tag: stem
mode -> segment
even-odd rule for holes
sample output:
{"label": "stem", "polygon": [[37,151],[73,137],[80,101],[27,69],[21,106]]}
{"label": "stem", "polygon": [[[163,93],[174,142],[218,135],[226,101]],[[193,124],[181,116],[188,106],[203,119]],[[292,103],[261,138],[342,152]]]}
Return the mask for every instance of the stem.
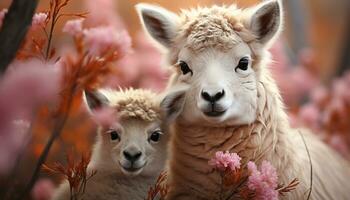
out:
{"label": "stem", "polygon": [[69,115],[70,110],[72,105],[72,101],[75,88],[75,86],[74,86],[68,100],[67,110],[62,117],[63,118],[58,119],[58,122],[56,123],[52,133],[47,144],[46,145],[42,153],[39,158],[34,171],[31,178],[24,191],[20,196],[18,199],[19,200],[23,199],[32,189],[39,175],[39,173],[42,167],[42,165],[46,160],[52,145],[54,142],[58,137],[62,131],[67,120]]}
{"label": "stem", "polygon": [[238,189],[245,183],[246,183],[247,178],[244,178],[235,188],[233,191],[225,200],[229,200],[233,198],[237,191],[237,189]]}
{"label": "stem", "polygon": [[51,21],[51,25],[49,34],[48,39],[48,44],[47,46],[45,59],[48,60],[48,59],[50,52],[51,47],[52,39],[53,34],[56,20],[55,19],[57,15],[56,9],[57,5],[58,4],[55,4],[54,11],[52,15]]}
{"label": "stem", "polygon": [[25,151],[24,151],[29,144],[31,140],[32,135],[31,135],[33,127],[31,123],[30,127],[27,132],[28,135],[25,141],[22,143],[20,152],[16,159],[15,163],[16,163],[10,173],[7,177],[5,183],[4,188],[7,188],[7,191],[0,195],[0,199],[11,199],[11,196],[15,185],[14,181],[17,174],[16,173],[18,170],[20,166],[20,162],[23,157],[25,153]]}

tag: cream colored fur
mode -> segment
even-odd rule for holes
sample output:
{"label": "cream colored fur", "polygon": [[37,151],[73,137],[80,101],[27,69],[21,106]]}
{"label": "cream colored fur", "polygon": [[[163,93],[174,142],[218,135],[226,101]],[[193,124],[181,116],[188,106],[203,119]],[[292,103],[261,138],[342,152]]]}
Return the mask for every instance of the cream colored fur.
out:
{"label": "cream colored fur", "polygon": [[[313,182],[311,198],[316,200],[341,199],[350,199],[350,167],[349,162],[341,157],[312,134],[305,130],[291,129],[277,86],[268,69],[269,57],[267,50],[280,31],[283,14],[278,1],[266,1],[256,7],[243,10],[238,9],[234,6],[224,7],[199,8],[188,11],[183,11],[179,17],[171,12],[155,6],[140,4],[137,8],[145,29],[154,39],[167,48],[169,61],[174,67],[174,72],[169,82],[169,94],[162,103],[167,110],[169,119],[176,119],[172,127],[173,135],[171,142],[171,157],[169,163],[169,179],[170,191],[167,199],[218,199],[218,194],[220,190],[220,179],[218,173],[214,172],[208,164],[208,160],[218,151],[228,151],[238,153],[242,158],[243,168],[250,159],[258,164],[267,159],[275,166],[278,173],[280,183],[287,184],[296,177],[300,182],[297,189],[279,198],[284,199],[306,199],[310,186],[310,166],[306,148],[302,140],[304,136],[307,147],[310,151],[313,170],[312,178]],[[200,94],[203,89],[210,90],[225,90],[225,96],[216,103],[227,111],[219,117],[209,117],[204,114],[205,102]],[[238,62],[244,56],[248,56],[249,62],[247,70],[237,72],[235,68]],[[193,72],[184,74],[179,66],[179,61],[185,61]],[[247,174],[243,174],[242,181],[246,180]]]}
{"label": "cream colored fur", "polygon": [[[143,90],[136,90],[130,89],[125,91],[103,91],[94,96],[98,98],[102,101],[101,95],[103,95],[108,102],[103,102],[108,106],[110,106],[117,111],[118,121],[110,127],[99,127],[98,131],[97,140],[94,146],[91,160],[88,166],[88,171],[96,170],[97,174],[95,175],[87,182],[86,191],[79,199],[90,200],[131,200],[142,200],[146,198],[149,188],[154,185],[158,176],[163,169],[165,164],[167,148],[168,136],[166,128],[161,122],[161,114],[159,106],[159,102],[160,98],[156,94]],[[140,172],[129,172],[122,169],[121,165],[127,162],[123,156],[123,151],[137,148],[142,152],[142,156],[134,165],[145,165]],[[65,200],[70,199],[70,191],[68,182],[66,180],[56,191],[52,200]],[[157,143],[150,141],[149,138],[153,131],[161,129],[162,133],[160,139]],[[112,141],[111,136],[107,133],[112,129],[118,130],[120,141]],[[90,107],[92,113],[95,108]]]}

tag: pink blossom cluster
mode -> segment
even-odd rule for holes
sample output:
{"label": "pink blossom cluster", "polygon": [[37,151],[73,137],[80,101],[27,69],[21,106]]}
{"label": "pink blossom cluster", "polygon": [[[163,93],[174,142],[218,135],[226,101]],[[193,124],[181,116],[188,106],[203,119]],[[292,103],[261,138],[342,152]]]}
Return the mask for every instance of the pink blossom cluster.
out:
{"label": "pink blossom cluster", "polygon": [[231,153],[227,151],[225,152],[221,151],[217,151],[219,152],[216,152],[214,157],[210,160],[209,160],[208,164],[217,170],[224,172],[224,171],[228,170],[235,171],[240,168],[241,162],[240,164],[241,158],[242,157],[239,157],[237,153]]}
{"label": "pink blossom cluster", "polygon": [[312,52],[309,50],[302,51],[300,55],[300,60],[301,64],[295,66],[290,63],[284,49],[282,40],[280,40],[272,47],[271,52],[273,56],[273,61],[271,64],[271,68],[273,76],[281,90],[281,94],[285,103],[290,107],[299,106],[304,97],[310,93],[319,83],[318,79],[312,72],[310,68],[312,64],[310,60],[313,58]]}
{"label": "pink blossom cluster", "polygon": [[119,56],[124,56],[130,50],[131,46],[131,39],[127,32],[123,30],[124,31],[119,31],[114,28],[110,26],[106,26],[104,27],[97,27],[84,30],[83,35],[84,33],[84,38],[85,44],[89,47],[89,51],[92,55],[99,56],[100,56],[108,51],[118,51]]}
{"label": "pink blossom cluster", "polygon": [[100,26],[87,29],[84,29],[83,26],[84,19],[76,19],[67,21],[62,30],[62,31],[71,35],[75,37],[82,36],[89,53],[93,56],[101,56],[109,52],[117,52],[120,57],[122,57],[129,53],[131,48],[131,39],[129,35],[125,30],[119,31],[115,27],[109,26]]}
{"label": "pink blossom cluster", "polygon": [[[16,155],[18,151],[20,151],[24,141],[30,137],[27,133],[28,125],[27,125],[32,118],[36,108],[44,103],[53,102],[58,96],[61,75],[60,70],[52,65],[48,65],[39,61],[32,60],[23,63],[21,62],[16,62],[11,65],[2,79],[0,83],[0,155],[0,174],[5,173],[11,168],[16,158],[12,155]],[[26,123],[18,123],[24,121]]]}
{"label": "pink blossom cluster", "polygon": [[278,177],[276,171],[276,169],[267,161],[263,161],[261,165],[259,171],[255,163],[250,161],[247,165],[250,174],[249,176],[247,185],[250,190],[254,191],[255,196],[254,197],[255,200],[277,200],[278,198],[278,192],[276,189],[278,186]]}
{"label": "pink blossom cluster", "polygon": [[126,87],[145,88],[153,90],[159,92],[163,90],[165,86],[168,79],[169,74],[168,72],[170,68],[169,66],[164,66],[162,60],[162,56],[160,52],[154,47],[144,34],[140,33],[134,38],[133,52],[125,56],[118,64],[118,69],[120,76],[116,79],[112,79],[108,81],[108,86],[113,87]]}
{"label": "pink blossom cluster", "polygon": [[55,186],[53,182],[49,179],[44,178],[39,180],[35,183],[34,187],[31,192],[31,195],[34,200],[50,200],[55,189]]}
{"label": "pink blossom cluster", "polygon": [[281,91],[282,96],[290,111],[289,116],[290,122],[293,127],[304,126],[311,129],[313,133],[318,134],[322,139],[333,147],[345,157],[350,159],[350,139],[348,135],[350,131],[350,127],[348,120],[350,117],[350,92],[348,89],[350,86],[350,71],[345,73],[342,77],[338,77],[328,84],[322,84],[317,75],[318,66],[315,63],[315,58],[312,50],[308,49],[301,51],[299,57],[299,64],[294,66],[288,59],[283,48],[283,41],[279,40],[272,48],[273,61],[271,69]]}
{"label": "pink blossom cluster", "polygon": [[78,36],[82,34],[83,30],[83,25],[84,19],[80,18],[82,19],[76,19],[67,21],[62,30],[62,31],[71,35],[72,36]]}
{"label": "pink blossom cluster", "polygon": [[38,13],[34,14],[32,21],[32,29],[40,28],[44,28],[46,24],[46,22],[48,15],[47,13]]}
{"label": "pink blossom cluster", "polygon": [[342,77],[335,79],[328,88],[324,86],[319,86],[312,91],[310,95],[310,101],[303,105],[295,117],[295,124],[305,126],[311,128],[313,132],[317,134],[344,156],[348,158],[350,157],[350,150],[347,142],[346,137],[350,130],[350,126],[348,120],[350,116],[350,92],[348,88],[350,87],[350,70]]}
{"label": "pink blossom cluster", "polygon": [[121,18],[116,11],[118,8],[118,1],[112,0],[85,0],[85,6],[89,13],[86,20],[88,25],[91,27],[102,26],[111,26],[118,30],[126,29],[125,28],[124,23]]}

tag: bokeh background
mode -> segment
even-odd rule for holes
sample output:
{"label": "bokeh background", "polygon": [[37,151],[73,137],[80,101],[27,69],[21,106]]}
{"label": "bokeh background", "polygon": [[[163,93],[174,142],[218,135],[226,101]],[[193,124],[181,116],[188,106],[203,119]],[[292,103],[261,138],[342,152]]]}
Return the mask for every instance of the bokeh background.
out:
{"label": "bokeh background", "polygon": [[[350,13],[350,0],[284,0],[285,18],[285,29],[281,37],[271,49],[274,61],[271,68],[280,88],[293,126],[304,126],[311,129],[345,157],[349,160],[350,134]],[[235,3],[242,7],[248,7],[261,1],[253,0],[178,0],[174,1],[156,0],[71,0],[70,4],[65,8],[65,12],[89,12],[87,20],[90,27],[102,23],[109,23],[118,28],[127,30],[132,38],[132,47],[134,51],[115,64],[119,69],[119,73],[105,84],[109,87],[138,87],[161,91],[164,87],[168,78],[167,66],[163,66],[162,54],[156,49],[142,31],[134,6],[141,1],[160,5],[175,12],[191,7],[227,4]],[[81,99],[76,99],[73,110],[62,134],[51,149],[49,157],[46,163],[65,162],[65,155],[72,150],[77,155],[91,150],[95,135],[95,125],[90,119],[81,103]],[[21,188],[28,179],[38,157],[41,153],[49,137],[49,127],[44,124],[38,124],[32,133],[30,143],[20,163],[19,170],[14,178],[18,188]],[[53,45],[62,53],[66,52],[73,40],[61,31],[66,19],[59,21],[54,34]],[[43,172],[40,174],[44,187],[52,187],[51,181],[58,183],[60,178]],[[37,11],[46,11],[49,6],[49,1],[41,0]],[[10,0],[0,0],[0,10],[9,6],[11,2]],[[1,185],[6,179],[6,175],[0,180]]]}

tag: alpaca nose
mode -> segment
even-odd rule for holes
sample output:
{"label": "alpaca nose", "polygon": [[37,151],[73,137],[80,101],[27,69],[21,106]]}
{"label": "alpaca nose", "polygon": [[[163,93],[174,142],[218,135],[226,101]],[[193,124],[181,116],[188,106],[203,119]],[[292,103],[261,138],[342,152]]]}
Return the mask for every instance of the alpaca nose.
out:
{"label": "alpaca nose", "polygon": [[220,100],[225,95],[225,91],[222,89],[221,91],[217,92],[218,91],[212,92],[204,90],[202,90],[201,95],[203,99],[210,102],[211,103],[215,103],[215,102]]}
{"label": "alpaca nose", "polygon": [[142,154],[142,152],[140,151],[135,152],[123,151],[123,154],[126,159],[131,162],[134,162],[140,158]]}

